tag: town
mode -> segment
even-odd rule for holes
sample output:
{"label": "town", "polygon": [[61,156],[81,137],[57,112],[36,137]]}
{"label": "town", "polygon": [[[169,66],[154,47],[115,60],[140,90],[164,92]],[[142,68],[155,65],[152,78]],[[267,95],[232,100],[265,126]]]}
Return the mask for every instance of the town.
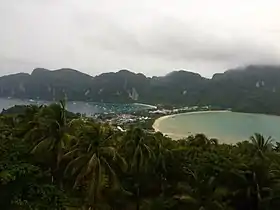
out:
{"label": "town", "polygon": [[[152,126],[155,120],[160,117],[167,115],[179,114],[182,113],[202,111],[221,110],[221,108],[215,107],[209,105],[207,106],[199,106],[183,107],[179,108],[167,107],[169,108],[158,106],[157,108],[151,109],[141,110],[132,112],[124,113],[113,113],[115,112],[107,113],[102,113],[93,115],[92,117],[98,121],[105,123],[107,123],[117,128],[122,131],[128,128],[133,125],[137,125],[137,126],[147,130],[153,130]],[[229,110],[231,109],[226,109]]]}

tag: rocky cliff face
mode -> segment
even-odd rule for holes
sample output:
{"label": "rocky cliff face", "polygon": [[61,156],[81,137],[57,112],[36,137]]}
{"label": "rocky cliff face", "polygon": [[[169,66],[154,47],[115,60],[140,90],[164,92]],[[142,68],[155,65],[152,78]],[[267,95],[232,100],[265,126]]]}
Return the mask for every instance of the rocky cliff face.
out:
{"label": "rocky cliff face", "polygon": [[0,77],[0,97],[30,98],[34,99],[55,100],[61,99],[66,95],[69,100],[74,100],[123,103],[138,102],[156,104],[208,105],[213,105],[223,107],[233,107],[239,110],[249,110],[265,112],[280,113],[280,98],[278,94],[280,90],[280,67],[274,66],[249,66],[242,69],[230,70],[223,73],[215,74],[212,79],[207,79],[195,73],[184,71],[178,71],[172,72],[162,77],[147,77],[142,74],[138,74],[125,70],[114,73],[106,73],[93,77],[72,69],[62,69],[51,71],[41,68],[35,69],[30,75],[23,73]]}

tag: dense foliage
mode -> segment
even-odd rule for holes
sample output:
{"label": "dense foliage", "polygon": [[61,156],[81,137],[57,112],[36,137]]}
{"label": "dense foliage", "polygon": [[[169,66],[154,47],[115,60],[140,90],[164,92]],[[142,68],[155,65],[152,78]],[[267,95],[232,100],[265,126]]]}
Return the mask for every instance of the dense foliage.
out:
{"label": "dense foliage", "polygon": [[195,73],[184,71],[176,71],[161,77],[147,77],[142,74],[138,74],[124,70],[114,73],[106,73],[93,77],[71,69],[62,69],[54,71],[50,71],[45,69],[35,69],[31,75],[22,73],[0,77],[0,97],[9,97],[29,99],[57,100],[63,98],[65,94],[71,100],[102,102],[125,103],[135,102],[153,104],[160,105],[158,104],[181,106],[200,106],[209,105],[223,109],[231,108],[235,111],[276,114],[280,115],[280,99],[279,95],[280,87],[280,66],[248,66],[247,68],[231,70],[224,73],[214,75],[212,79],[205,78]]}
{"label": "dense foliage", "polygon": [[138,128],[132,127],[125,132],[120,132],[105,124],[96,123],[90,119],[70,117],[65,114],[65,106],[62,101],[61,104],[53,104],[49,106],[28,106],[23,114],[0,115],[0,203],[1,209],[96,209],[100,210],[115,209],[142,209],[153,210],[168,209],[172,210],[189,209],[200,210],[205,209],[214,210],[225,209],[232,210],[279,209],[280,201],[280,164],[279,147],[271,145],[271,139],[265,139],[261,134],[255,134],[247,141],[233,145],[219,144],[216,139],[209,139],[201,133],[179,141],[173,141],[159,133],[151,133]]}

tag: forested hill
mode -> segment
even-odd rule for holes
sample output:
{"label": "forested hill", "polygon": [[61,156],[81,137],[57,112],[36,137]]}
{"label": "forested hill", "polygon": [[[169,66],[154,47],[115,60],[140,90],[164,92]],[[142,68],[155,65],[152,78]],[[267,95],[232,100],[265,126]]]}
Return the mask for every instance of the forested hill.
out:
{"label": "forested hill", "polygon": [[86,101],[123,103],[138,102],[156,104],[193,105],[211,105],[223,108],[232,108],[237,111],[256,112],[275,114],[280,114],[280,66],[252,66],[241,69],[237,69],[229,70],[224,73],[215,74],[212,79],[205,78],[196,73],[184,71],[174,71],[162,77],[147,77],[142,74],[138,74],[125,70],[114,73],[106,73],[93,77],[72,69],[61,69],[53,71],[40,68],[36,69],[30,74],[22,73],[0,77],[0,97],[8,97],[50,100],[63,98],[66,93],[68,100],[77,100]]}

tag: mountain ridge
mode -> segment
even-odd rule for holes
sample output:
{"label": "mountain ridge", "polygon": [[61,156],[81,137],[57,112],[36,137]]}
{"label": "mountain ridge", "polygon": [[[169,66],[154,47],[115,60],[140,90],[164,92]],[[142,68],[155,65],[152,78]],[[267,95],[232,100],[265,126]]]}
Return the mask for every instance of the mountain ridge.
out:
{"label": "mountain ridge", "polygon": [[280,114],[280,98],[277,93],[280,92],[280,66],[256,65],[251,65],[247,67],[227,70],[223,73],[214,74],[211,79],[204,77],[197,73],[183,70],[174,71],[164,76],[158,76],[148,77],[141,73],[135,73],[125,69],[115,72],[110,72],[104,73],[94,76],[89,75],[70,68],[64,68],[52,71],[44,68],[37,68],[33,70],[31,74],[21,73],[0,77],[0,97],[10,97],[26,99],[58,100],[67,96],[68,100],[125,103],[130,103],[134,102],[154,104],[184,105],[188,106],[201,105],[209,105],[241,111],[245,111],[267,113]]}

